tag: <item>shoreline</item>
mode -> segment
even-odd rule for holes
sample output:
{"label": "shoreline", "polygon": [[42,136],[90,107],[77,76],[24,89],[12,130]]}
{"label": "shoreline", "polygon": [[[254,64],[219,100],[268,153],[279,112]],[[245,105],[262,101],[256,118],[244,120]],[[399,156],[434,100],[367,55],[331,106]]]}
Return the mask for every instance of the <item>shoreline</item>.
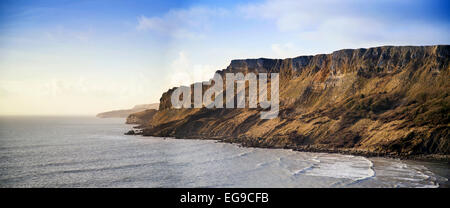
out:
{"label": "shoreline", "polygon": [[278,146],[254,145],[245,145],[245,143],[237,142],[230,141],[230,138],[210,137],[192,137],[194,136],[186,137],[162,136],[156,136],[137,134],[133,135],[139,135],[142,139],[146,139],[146,137],[154,137],[166,139],[195,140],[208,140],[213,141],[216,143],[226,143],[235,145],[242,148],[250,148],[273,149],[284,149],[293,151],[315,153],[325,153],[346,155],[359,156],[364,157],[371,161],[376,158],[397,159],[402,161],[406,164],[415,163],[421,164],[429,170],[438,176],[447,179],[444,181],[439,182],[437,188],[450,188],[450,175],[445,172],[439,170],[439,166],[450,166],[450,155],[429,154],[407,155],[400,155],[383,153],[371,152],[362,150],[354,149],[339,149],[335,148],[331,149],[323,148],[315,148],[311,145],[295,146],[286,146],[282,147]]}
{"label": "shoreline", "polygon": [[[429,162],[445,162],[450,163],[450,155],[429,154],[409,155],[403,155],[393,154],[378,152],[372,152],[356,149],[349,149],[327,148],[317,148],[307,145],[292,147],[289,146],[285,147],[279,147],[257,146],[245,146],[240,143],[236,143],[232,142],[219,140],[220,142],[233,144],[237,144],[241,147],[247,147],[273,149],[289,149],[295,151],[303,152],[322,153],[332,153],[346,155],[358,156],[362,156],[368,158],[381,157],[393,159],[409,160]],[[177,139],[182,139],[181,137]]]}
{"label": "shoreline", "polygon": [[[410,160],[430,162],[446,162],[450,164],[450,155],[434,154],[416,154],[412,155],[406,154],[400,154],[392,152],[378,152],[370,151],[362,149],[346,148],[333,148],[316,145],[269,145],[265,143],[248,143],[244,141],[240,141],[235,138],[231,137],[213,137],[191,136],[182,137],[172,136],[143,135],[143,129],[138,127],[137,126],[137,131],[131,130],[125,133],[127,135],[140,135],[143,137],[167,137],[177,139],[183,139],[206,140],[214,140],[220,142],[226,143],[237,144],[241,147],[265,148],[268,149],[290,149],[294,151],[305,152],[328,153],[336,153],[345,155],[362,156],[369,158],[374,157],[382,157],[395,159]],[[136,132],[133,134],[128,134],[132,131]]]}
{"label": "shoreline", "polygon": [[254,143],[249,144],[244,141],[236,141],[235,138],[214,138],[192,137],[185,137],[181,138],[175,137],[173,138],[179,139],[183,139],[216,140],[225,143],[237,144],[242,147],[266,148],[269,149],[290,149],[294,151],[305,152],[328,153],[336,153],[345,155],[362,156],[369,158],[374,157],[382,157],[395,159],[410,160],[420,161],[435,162],[445,162],[450,163],[450,155],[432,154],[418,154],[412,155],[404,154],[404,155],[391,152],[378,152],[370,151],[362,149],[346,148],[332,148],[316,145],[283,145],[285,146],[277,145],[269,145],[265,143],[258,144]]}

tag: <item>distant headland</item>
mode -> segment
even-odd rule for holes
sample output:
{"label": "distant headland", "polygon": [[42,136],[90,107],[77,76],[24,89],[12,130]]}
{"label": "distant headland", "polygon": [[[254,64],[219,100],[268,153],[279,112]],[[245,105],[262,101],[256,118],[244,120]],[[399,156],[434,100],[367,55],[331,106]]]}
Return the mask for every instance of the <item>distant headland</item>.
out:
{"label": "distant headland", "polygon": [[104,112],[97,114],[96,117],[103,118],[127,118],[130,114],[144,111],[150,109],[156,109],[156,111],[159,107],[159,103],[154,103],[150,104],[145,104],[135,105],[133,108],[129,109],[116,110]]}

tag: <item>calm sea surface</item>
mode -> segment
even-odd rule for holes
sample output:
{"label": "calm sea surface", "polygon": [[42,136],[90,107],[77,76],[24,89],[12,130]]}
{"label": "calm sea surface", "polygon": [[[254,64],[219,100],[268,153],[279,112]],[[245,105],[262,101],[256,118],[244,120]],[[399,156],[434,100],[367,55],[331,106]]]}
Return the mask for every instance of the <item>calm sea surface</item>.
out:
{"label": "calm sea surface", "polygon": [[152,137],[130,136],[122,135],[132,126],[123,124],[125,119],[102,119],[87,117],[0,117],[0,187],[431,187],[448,186],[449,168],[448,163],[437,163],[399,160],[382,158],[369,158],[336,154],[299,152],[277,149],[242,148],[235,145],[202,140],[188,140]]}

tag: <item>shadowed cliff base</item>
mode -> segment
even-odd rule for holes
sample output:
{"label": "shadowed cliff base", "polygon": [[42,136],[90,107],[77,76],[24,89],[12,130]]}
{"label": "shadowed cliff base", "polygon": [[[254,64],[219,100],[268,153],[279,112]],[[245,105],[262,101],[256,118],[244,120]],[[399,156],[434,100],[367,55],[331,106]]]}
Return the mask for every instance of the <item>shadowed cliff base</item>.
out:
{"label": "shadowed cliff base", "polygon": [[332,53],[284,59],[257,59],[233,60],[229,66],[217,73],[280,73],[280,112],[277,118],[269,120],[260,120],[259,115],[260,109],[172,109],[169,97],[175,88],[164,93],[161,98],[159,110],[133,115],[143,119],[139,122],[143,136],[154,136],[205,139],[218,139],[228,142],[239,143],[245,146],[275,148],[288,148],[306,151],[339,152],[372,156],[411,157],[417,158],[430,156],[447,159],[450,152],[450,74],[449,63],[450,45],[438,45],[434,46],[387,46],[364,49],[344,49]]}

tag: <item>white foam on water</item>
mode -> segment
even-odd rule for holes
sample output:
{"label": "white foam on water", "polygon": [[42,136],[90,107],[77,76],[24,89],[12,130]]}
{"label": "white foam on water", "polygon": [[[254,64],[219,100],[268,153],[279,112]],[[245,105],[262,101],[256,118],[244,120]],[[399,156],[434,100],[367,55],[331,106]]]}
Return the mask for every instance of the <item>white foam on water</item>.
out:
{"label": "white foam on water", "polygon": [[404,187],[427,188],[435,188],[439,187],[439,180],[444,181],[448,179],[436,175],[427,168],[422,165],[412,164],[408,164],[403,161],[395,159],[379,158],[372,158],[375,164],[375,170],[377,171],[377,175],[376,179],[379,184],[389,187]]}
{"label": "white foam on water", "polygon": [[296,175],[300,173],[311,176],[326,177],[349,179],[355,181],[363,180],[375,176],[375,173],[373,169],[373,163],[369,160],[363,157],[358,157],[339,155],[324,155],[321,157],[317,157],[320,159],[314,159],[315,164],[305,169],[300,170],[296,172]]}
{"label": "white foam on water", "polygon": [[316,165],[314,164],[311,165],[302,169],[297,170],[291,175],[295,176],[298,175],[303,174],[308,171],[313,170],[311,169],[315,168]]}

